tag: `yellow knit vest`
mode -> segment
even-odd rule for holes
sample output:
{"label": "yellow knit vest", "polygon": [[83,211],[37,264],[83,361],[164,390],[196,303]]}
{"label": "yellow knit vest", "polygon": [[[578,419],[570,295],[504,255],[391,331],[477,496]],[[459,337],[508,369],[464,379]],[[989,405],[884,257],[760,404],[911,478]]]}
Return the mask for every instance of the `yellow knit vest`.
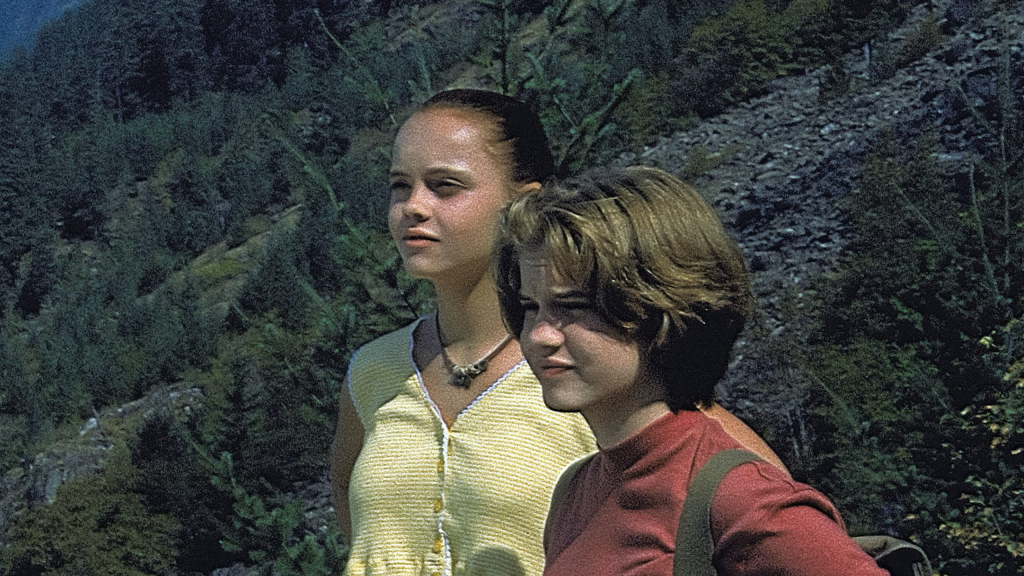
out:
{"label": "yellow knit vest", "polygon": [[459,415],[449,430],[428,396],[411,357],[412,325],[370,342],[357,352],[349,367],[350,390],[365,431],[364,443],[351,478],[349,493],[353,539],[346,575],[495,576],[540,575],[544,564],[542,533],[554,484],[564,467],[597,448],[589,428],[579,414],[561,414],[546,409],[539,384],[525,362],[516,366]]}

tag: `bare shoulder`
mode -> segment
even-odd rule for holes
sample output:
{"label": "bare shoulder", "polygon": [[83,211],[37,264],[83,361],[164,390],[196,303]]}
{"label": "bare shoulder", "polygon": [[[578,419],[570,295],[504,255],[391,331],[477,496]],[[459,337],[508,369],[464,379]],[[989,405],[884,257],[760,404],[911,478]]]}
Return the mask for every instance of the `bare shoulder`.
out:
{"label": "bare shoulder", "polygon": [[332,470],[342,464],[342,468],[347,468],[346,472],[351,472],[351,467],[358,456],[363,441],[364,429],[363,425],[350,393],[348,378],[345,378],[339,398],[339,403],[337,424],[332,446]]}
{"label": "bare shoulder", "polygon": [[337,517],[339,529],[347,538],[350,533],[350,525],[351,521],[348,502],[348,489],[351,474],[361,451],[364,434],[363,426],[349,392],[348,380],[346,377],[340,395],[337,427],[331,448],[330,464],[331,497]]}

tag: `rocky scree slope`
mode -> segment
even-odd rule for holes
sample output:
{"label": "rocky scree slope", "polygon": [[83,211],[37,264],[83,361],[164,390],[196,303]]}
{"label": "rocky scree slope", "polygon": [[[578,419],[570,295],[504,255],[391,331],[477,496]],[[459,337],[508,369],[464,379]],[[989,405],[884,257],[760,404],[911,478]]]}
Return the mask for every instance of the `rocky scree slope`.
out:
{"label": "rocky scree slope", "polygon": [[[857,50],[843,60],[852,85],[844,96],[823,102],[819,96],[824,70],[779,79],[772,84],[769,93],[660,141],[639,153],[624,154],[615,164],[649,164],[680,174],[699,157],[712,167],[691,182],[714,205],[747,256],[756,295],[763,314],[761,326],[770,339],[787,331],[801,335],[800,319],[786,312],[813,297],[814,278],[835,269],[849,238],[840,202],[858,183],[869,141],[882,129],[892,129],[897,138],[909,139],[926,132],[937,134],[942,159],[955,171],[964,171],[992,142],[972,118],[972,111],[992,104],[1002,57],[1009,52],[1011,73],[1019,89],[1024,72],[1024,3],[1014,3],[998,13],[968,21],[958,10],[968,4],[979,14],[991,3],[955,1],[947,5],[920,6],[902,27],[877,45],[899,46],[931,15],[937,15],[947,35],[938,47],[885,80],[871,79],[865,54]],[[59,484],[100,470],[110,444],[94,421],[85,424],[77,441],[49,451],[0,478],[0,538],[27,502],[51,502]],[[752,365],[744,359],[756,353],[763,337],[740,341],[735,362],[721,388],[723,401],[742,416],[755,421],[766,416],[785,419],[792,407],[759,391]],[[131,404],[101,412],[98,418],[126,421],[169,409],[183,418],[204,401],[201,390],[185,382],[155,391]],[[326,472],[320,482],[297,488],[293,496],[305,502],[306,528],[309,534],[324,535],[333,519]],[[259,573],[263,568],[238,565],[214,571],[218,576],[238,576]],[[193,263],[196,269],[217,259],[207,254]]]}
{"label": "rocky scree slope", "polygon": [[[638,154],[625,154],[615,162],[619,165],[643,163],[678,173],[690,162],[695,149],[724,152],[721,164],[696,179],[693,184],[713,204],[748,257],[754,288],[768,333],[778,337],[784,330],[800,330],[784,313],[785,300],[811,298],[814,278],[836,268],[848,239],[840,200],[858,184],[868,144],[878,130],[893,129],[897,137],[909,139],[931,130],[938,134],[942,160],[962,171],[990,144],[984,131],[973,124],[969,107],[983,107],[994,98],[1000,58],[1009,49],[1015,78],[1024,77],[1024,5],[1018,3],[1004,12],[969,22],[959,21],[953,10],[938,10],[939,24],[950,32],[940,45],[887,80],[872,81],[862,52],[850,53],[843,63],[852,80],[848,95],[823,103],[818,100],[824,69],[781,79],[772,84],[770,93],[662,140]],[[752,367],[743,359],[760,344],[752,340],[739,343],[737,359],[722,386],[722,400],[739,414],[753,419],[787,409],[758,391]],[[307,486],[302,492],[312,533],[323,533],[332,515],[327,484]],[[886,42],[899,46],[936,8],[923,5]],[[220,574],[245,575],[239,566]],[[973,99],[965,103],[962,94]]]}
{"label": "rocky scree slope", "polygon": [[[650,164],[678,173],[701,154],[720,165],[693,179],[692,184],[712,203],[746,255],[762,317],[761,332],[775,338],[788,329],[804,339],[800,316],[791,314],[814,296],[814,279],[836,268],[849,238],[841,200],[858,185],[869,142],[882,130],[891,130],[896,138],[905,141],[929,132],[938,138],[939,159],[955,173],[963,172],[996,142],[974,118],[974,113],[995,105],[996,84],[1007,53],[1017,102],[1021,102],[1024,74],[1024,3],[1014,3],[993,14],[968,22],[960,21],[958,1],[943,10],[920,5],[904,25],[885,40],[885,45],[900,46],[929,18],[938,16],[938,25],[948,34],[938,46],[885,80],[872,80],[867,57],[859,50],[843,59],[851,86],[847,95],[823,102],[819,97],[826,69],[775,80],[770,93],[662,140],[638,154],[623,155],[616,164]],[[777,412],[756,388],[757,376],[743,359],[762,344],[753,339],[740,339],[735,362],[720,390],[724,402],[743,416],[751,417],[754,404],[763,415]],[[984,11],[989,3],[980,3],[973,11]]]}

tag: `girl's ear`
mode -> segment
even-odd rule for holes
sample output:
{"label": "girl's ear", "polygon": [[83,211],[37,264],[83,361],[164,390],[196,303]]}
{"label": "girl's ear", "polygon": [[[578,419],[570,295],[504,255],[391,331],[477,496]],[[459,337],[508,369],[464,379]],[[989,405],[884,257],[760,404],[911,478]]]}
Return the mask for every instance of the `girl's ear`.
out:
{"label": "girl's ear", "polygon": [[514,197],[518,198],[527,194],[535,192],[541,189],[542,186],[540,182],[533,181],[521,185],[516,188]]}

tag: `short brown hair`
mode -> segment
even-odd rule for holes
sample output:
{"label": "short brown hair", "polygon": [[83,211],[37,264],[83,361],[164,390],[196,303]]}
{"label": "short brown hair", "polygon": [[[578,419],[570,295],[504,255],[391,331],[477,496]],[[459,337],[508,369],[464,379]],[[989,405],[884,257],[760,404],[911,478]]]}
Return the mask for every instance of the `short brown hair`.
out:
{"label": "short brown hair", "polygon": [[523,329],[523,310],[520,303],[520,255],[526,251],[540,249],[557,272],[587,293],[603,317],[647,352],[648,368],[664,378],[672,409],[691,409],[714,401],[714,387],[727,368],[734,342],[744,325],[752,304],[749,281],[740,248],[727,234],[715,212],[693,188],[659,168],[636,166],[597,175],[549,183],[536,193],[521,197],[506,209],[497,243],[493,265],[503,316],[511,332],[518,337]]}

